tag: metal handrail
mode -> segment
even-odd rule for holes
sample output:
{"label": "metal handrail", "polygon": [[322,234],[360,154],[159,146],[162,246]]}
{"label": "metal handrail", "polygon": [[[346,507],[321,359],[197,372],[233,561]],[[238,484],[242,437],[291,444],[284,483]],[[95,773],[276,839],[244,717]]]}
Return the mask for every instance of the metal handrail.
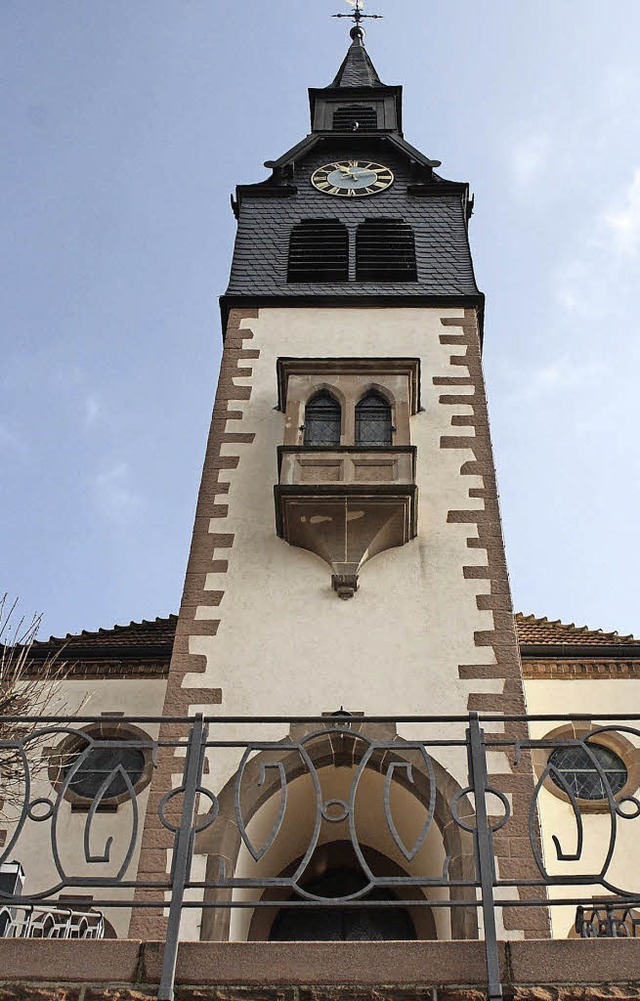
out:
{"label": "metal handrail", "polygon": [[[21,854],[32,825],[48,825],[54,881],[48,886],[29,883],[29,858],[21,856],[27,875],[27,892],[13,895],[0,891],[1,914],[10,915],[13,928],[42,930],[48,915],[71,915],[69,929],[93,912],[76,912],[91,891],[92,908],[169,909],[160,1000],[172,999],[181,914],[196,909],[327,908],[327,899],[310,892],[304,873],[318,844],[322,825],[343,824],[364,879],[362,892],[330,899],[331,907],[372,909],[406,907],[471,913],[481,926],[487,965],[487,993],[491,1001],[501,998],[498,956],[498,915],[514,908],[582,907],[583,932],[615,926],[589,913],[589,908],[626,908],[624,926],[636,930],[631,909],[640,906],[640,886],[617,884],[612,875],[620,827],[640,817],[640,803],[635,790],[614,793],[592,749],[599,735],[610,742],[615,734],[640,747],[640,715],[555,714],[526,716],[471,713],[445,716],[423,715],[194,716],[165,718],[156,716],[1,718],[0,754],[13,755],[22,779],[0,864]],[[230,819],[239,830],[242,847],[256,863],[266,858],[286,824],[299,819],[286,814],[290,784],[303,775],[310,784],[309,841],[301,860],[283,874],[240,876],[230,867],[198,879],[191,870],[199,836],[214,836],[217,824]],[[596,872],[584,853],[584,806],[553,766],[548,751],[564,746],[582,748],[592,759],[605,793],[599,811],[609,815],[609,835]],[[359,781],[369,767],[382,774],[384,789],[380,803],[380,823],[408,865],[403,875],[381,876],[372,869],[360,842],[355,818]],[[574,844],[568,847],[557,832],[551,832],[558,867],[544,857],[539,827],[538,800],[551,783],[566,802],[574,827]],[[442,824],[443,813],[469,851],[467,863],[446,859],[441,873],[419,871],[420,852],[431,829]],[[80,785],[96,751],[139,749],[147,764],[142,782],[117,764],[87,794]],[[134,868],[145,819],[163,830],[171,865],[166,873],[139,875]],[[414,845],[406,845],[397,824],[391,790],[397,782],[420,800],[424,823]],[[160,754],[171,758],[171,772],[182,771],[182,780],[164,790],[153,816],[144,817],[140,789],[153,776]],[[272,830],[261,846],[251,841],[247,800],[261,802],[273,795],[280,807]],[[514,809],[497,773],[492,775],[488,755],[506,754],[507,773],[521,777],[519,789],[528,789],[526,805]],[[499,838],[503,830],[526,842],[530,867],[520,875],[500,859]],[[344,798],[324,800],[319,771],[346,763],[351,766],[350,789]],[[70,854],[68,824],[62,852],[60,819],[74,795],[85,812],[83,838]],[[590,727],[576,737],[530,738],[529,723],[588,722]],[[229,757],[235,748],[238,759],[224,789],[212,788],[206,763],[219,750]],[[65,744],[52,787],[42,773],[42,745]],[[440,780],[450,750],[458,762],[458,785],[449,774],[447,799]],[[113,824],[113,834],[96,842],[97,815],[106,805],[124,812],[100,816],[100,833]],[[394,899],[368,899],[366,894],[375,891],[404,892]],[[534,775],[531,753],[543,755],[546,765]],[[139,735],[141,729],[156,727],[158,737]],[[592,899],[595,892],[608,896],[607,906]],[[116,862],[113,846],[116,835],[122,840]],[[411,724],[411,739],[403,736],[402,724]],[[116,736],[101,736],[105,722]],[[63,891],[69,909],[56,902]],[[100,913],[91,928],[105,925]],[[283,736],[272,738],[274,724]]]}

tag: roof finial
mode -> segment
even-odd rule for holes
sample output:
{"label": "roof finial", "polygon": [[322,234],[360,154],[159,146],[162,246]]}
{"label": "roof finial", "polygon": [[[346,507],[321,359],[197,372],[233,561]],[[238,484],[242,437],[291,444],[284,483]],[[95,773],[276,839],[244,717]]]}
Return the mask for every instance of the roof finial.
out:
{"label": "roof finial", "polygon": [[359,39],[360,41],[364,41],[365,33],[364,29],[361,25],[362,19],[380,19],[384,16],[375,14],[366,14],[363,12],[365,0],[345,0],[353,9],[352,13],[338,13],[331,16],[338,18],[351,18],[354,22],[354,27],[350,30],[350,35],[353,40]]}

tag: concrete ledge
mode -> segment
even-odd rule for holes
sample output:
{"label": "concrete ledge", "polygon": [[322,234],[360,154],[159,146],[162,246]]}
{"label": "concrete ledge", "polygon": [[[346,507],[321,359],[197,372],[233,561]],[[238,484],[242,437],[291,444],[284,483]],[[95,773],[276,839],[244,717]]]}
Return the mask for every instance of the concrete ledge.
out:
{"label": "concrete ledge", "polygon": [[137,983],[142,943],[136,941],[106,939],[102,940],[0,939],[0,975],[3,981],[35,981],[69,983]]}
{"label": "concrete ledge", "polygon": [[[179,951],[176,978],[176,984],[194,984],[194,970],[198,985],[333,985],[356,984],[366,986],[385,984],[410,985],[450,985],[454,984],[483,985],[486,979],[483,943],[478,941],[434,942],[408,942],[248,943],[182,943]],[[142,979],[148,983],[159,982],[162,955],[160,943],[146,943],[143,950]],[[501,946],[502,974],[506,974],[505,949]]]}
{"label": "concrete ledge", "polygon": [[640,982],[640,938],[632,939],[619,938],[615,939],[586,939],[539,941],[533,940],[508,943],[511,981],[519,985],[595,984]]}
{"label": "concrete ledge", "polygon": [[[485,992],[484,943],[476,941],[446,942],[229,943],[183,942],[179,950],[176,984],[203,991],[203,997],[218,997],[206,988],[219,987],[223,997],[286,998],[293,991],[296,1001],[318,998],[408,998],[430,996],[433,988],[445,988],[443,998],[469,1001]],[[576,997],[640,997],[640,939],[521,941],[500,944],[501,975],[508,994],[530,996],[533,989],[544,990],[538,1001],[551,1001],[561,995],[568,998],[572,987],[578,990]],[[86,941],[0,939],[0,999],[15,996],[6,992],[7,984],[83,985],[82,1001],[102,984],[135,989],[141,985],[151,986],[159,982],[163,943],[116,940]],[[611,992],[614,984],[627,985],[621,993]]]}

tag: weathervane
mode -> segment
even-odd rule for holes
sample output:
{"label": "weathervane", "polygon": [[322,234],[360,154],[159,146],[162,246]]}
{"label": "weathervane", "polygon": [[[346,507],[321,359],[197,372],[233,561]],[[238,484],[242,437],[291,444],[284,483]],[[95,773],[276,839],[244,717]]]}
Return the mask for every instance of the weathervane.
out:
{"label": "weathervane", "polygon": [[346,0],[344,1],[354,8],[352,13],[338,13],[331,16],[338,18],[351,18],[358,27],[363,19],[380,19],[384,16],[375,14],[365,14],[363,11],[365,0]]}

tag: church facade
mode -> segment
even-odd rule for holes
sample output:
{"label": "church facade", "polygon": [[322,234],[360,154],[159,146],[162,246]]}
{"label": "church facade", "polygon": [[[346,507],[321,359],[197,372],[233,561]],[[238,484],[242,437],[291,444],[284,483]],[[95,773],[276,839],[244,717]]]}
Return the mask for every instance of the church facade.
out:
{"label": "church facade", "polygon": [[[186,721],[203,714],[210,736],[201,743],[189,855],[192,868],[180,938],[220,942],[375,939],[461,940],[487,937],[489,914],[476,896],[480,810],[490,833],[492,886],[510,905],[497,910],[497,938],[516,941],[595,934],[596,925],[576,923],[576,893],[587,903],[640,891],[632,825],[640,780],[640,734],[632,713],[640,692],[640,641],[513,613],[501,527],[482,366],[485,300],[475,281],[468,231],[473,206],[468,184],[444,179],[438,164],[403,138],[401,88],[381,83],[356,22],[348,53],[329,87],[310,90],[311,132],[274,162],[266,182],[238,187],[233,204],[238,223],[229,287],[221,300],[224,349],[179,615],[66,638],[60,657],[70,666],[56,696],[68,723],[40,751],[46,764],[37,777],[41,800],[55,801],[55,820],[72,869],[85,837],[83,872],[98,862],[105,877],[124,872],[131,885],[109,885],[109,896],[141,906],[104,907],[111,936],[155,941],[168,934],[173,914],[143,905],[159,897],[180,863],[169,812],[185,789],[192,745],[184,741]],[[55,885],[61,867],[50,851],[46,817],[6,825],[4,855],[22,863],[27,897]],[[51,898],[101,900],[105,892],[87,876]],[[483,742],[483,786],[470,785],[475,732]],[[64,643],[53,639],[32,647],[32,673]],[[635,934],[635,910],[621,908],[619,934]],[[585,867],[573,893],[566,891],[577,855]],[[478,788],[493,795],[496,816],[479,804]],[[294,899],[324,905],[315,911],[286,906]],[[609,857],[605,823],[618,827]],[[112,855],[94,851],[111,838]]]}

